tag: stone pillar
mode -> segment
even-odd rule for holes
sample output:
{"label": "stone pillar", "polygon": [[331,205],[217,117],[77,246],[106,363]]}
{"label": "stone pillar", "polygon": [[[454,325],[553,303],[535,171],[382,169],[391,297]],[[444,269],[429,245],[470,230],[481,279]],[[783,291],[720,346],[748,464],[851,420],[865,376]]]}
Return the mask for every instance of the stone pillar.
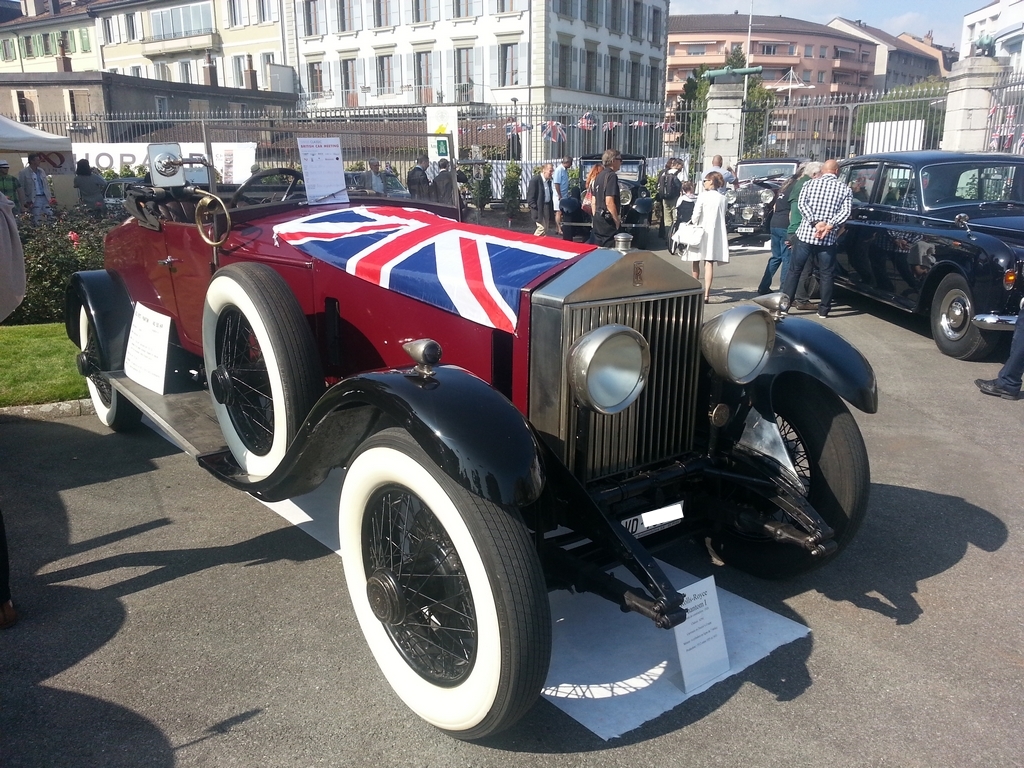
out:
{"label": "stone pillar", "polygon": [[711,168],[711,159],[716,155],[722,155],[726,166],[734,165],[740,156],[742,137],[742,108],[744,88],[741,78],[739,82],[716,82],[710,86],[707,99],[707,113],[704,126],[704,148],[703,169]]}
{"label": "stone pillar", "polygon": [[986,151],[989,147],[989,112],[993,102],[991,90],[1000,74],[1009,70],[1007,60],[985,57],[970,57],[954,63],[950,74],[942,144],[941,149],[951,151]]}

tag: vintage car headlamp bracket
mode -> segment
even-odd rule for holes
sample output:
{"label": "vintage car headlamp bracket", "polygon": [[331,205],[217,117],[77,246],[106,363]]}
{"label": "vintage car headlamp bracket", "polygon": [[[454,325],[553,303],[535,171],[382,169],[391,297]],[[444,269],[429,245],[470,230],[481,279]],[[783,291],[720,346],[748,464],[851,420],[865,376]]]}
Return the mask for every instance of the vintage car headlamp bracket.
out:
{"label": "vintage car headlamp bracket", "polygon": [[568,355],[568,369],[570,385],[576,400],[584,407],[602,414],[620,413],[636,401],[646,384],[650,365],[649,344],[640,333],[624,325],[610,324],[594,329],[577,340],[570,349]]}
{"label": "vintage car headlamp bracket", "polygon": [[746,384],[756,379],[767,364],[775,341],[775,322],[771,314],[763,307],[747,305],[728,310],[706,322],[702,329],[700,338],[702,352],[717,375],[738,384]]}

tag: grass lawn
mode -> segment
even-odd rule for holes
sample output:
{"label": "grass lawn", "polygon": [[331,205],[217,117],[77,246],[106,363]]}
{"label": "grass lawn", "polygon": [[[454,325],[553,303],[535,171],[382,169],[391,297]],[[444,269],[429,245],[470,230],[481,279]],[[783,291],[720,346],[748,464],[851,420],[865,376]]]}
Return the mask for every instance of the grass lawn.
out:
{"label": "grass lawn", "polygon": [[47,403],[87,397],[86,381],[77,371],[75,364],[76,347],[68,340],[63,323],[0,327],[0,407]]}

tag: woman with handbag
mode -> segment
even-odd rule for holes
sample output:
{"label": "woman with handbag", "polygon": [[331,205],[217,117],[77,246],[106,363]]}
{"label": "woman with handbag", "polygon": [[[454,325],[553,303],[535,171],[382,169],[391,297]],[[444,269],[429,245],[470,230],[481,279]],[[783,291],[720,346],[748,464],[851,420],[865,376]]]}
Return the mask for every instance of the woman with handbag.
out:
{"label": "woman with handbag", "polygon": [[697,197],[694,193],[694,184],[690,181],[683,181],[681,185],[681,192],[676,203],[676,211],[674,221],[667,237],[667,245],[670,255],[676,255],[681,250],[687,247],[687,243],[681,241],[681,236],[677,235],[679,227],[690,227],[689,222],[693,212]]}
{"label": "woman with handbag", "polygon": [[699,245],[688,248],[681,258],[692,262],[692,273],[694,278],[699,280],[699,267],[701,261],[705,263],[704,302],[708,304],[713,277],[715,262],[728,263],[729,259],[728,240],[725,217],[727,202],[726,196],[719,191],[726,185],[723,174],[713,171],[705,176],[702,183],[703,189],[696,201],[690,222],[703,230]]}

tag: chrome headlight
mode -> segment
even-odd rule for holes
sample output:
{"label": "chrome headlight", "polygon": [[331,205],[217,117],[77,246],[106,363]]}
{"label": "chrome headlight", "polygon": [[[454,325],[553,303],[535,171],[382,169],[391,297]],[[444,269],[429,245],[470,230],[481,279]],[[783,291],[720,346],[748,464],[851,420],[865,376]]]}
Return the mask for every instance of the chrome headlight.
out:
{"label": "chrome headlight", "polygon": [[701,349],[706,359],[718,375],[739,384],[749,383],[759,375],[767,363],[775,342],[775,326],[771,315],[764,308],[748,305],[726,311],[706,322],[701,331]]}
{"label": "chrome headlight", "polygon": [[594,329],[577,340],[570,349],[568,364],[571,388],[578,402],[585,407],[603,414],[613,414],[624,410],[636,400],[646,384],[650,363],[649,345],[642,335],[633,329],[622,325],[610,324]]}
{"label": "chrome headlight", "polygon": [[630,189],[626,188],[620,188],[619,197],[619,201],[621,206],[627,206],[631,204],[632,200],[632,193]]}
{"label": "chrome headlight", "polygon": [[726,199],[729,204],[735,203],[738,197],[736,190],[731,189],[726,192]]}
{"label": "chrome headlight", "polygon": [[755,213],[755,209],[751,206],[746,206],[742,212],[742,218],[746,221],[750,221],[754,217]]}
{"label": "chrome headlight", "polygon": [[765,204],[771,203],[775,199],[775,194],[774,190],[768,189],[761,189],[759,196],[760,201]]}

